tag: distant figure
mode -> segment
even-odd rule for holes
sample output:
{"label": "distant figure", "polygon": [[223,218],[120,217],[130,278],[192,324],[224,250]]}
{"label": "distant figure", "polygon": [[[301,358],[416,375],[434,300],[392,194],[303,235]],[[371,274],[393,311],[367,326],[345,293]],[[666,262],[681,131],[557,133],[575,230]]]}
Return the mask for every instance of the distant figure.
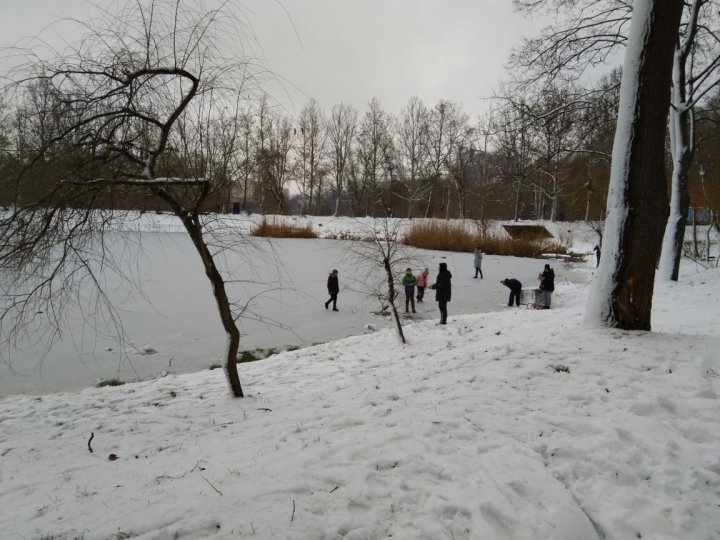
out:
{"label": "distant figure", "polygon": [[337,269],[333,269],[331,273],[329,274],[327,282],[327,286],[328,292],[330,296],[329,300],[325,304],[325,309],[328,309],[330,303],[332,302],[333,306],[333,311],[339,311],[337,308],[337,297],[339,292],[338,271]]}
{"label": "distant figure", "polygon": [[545,264],[544,270],[539,274],[538,279],[540,279],[539,289],[544,292],[544,305],[540,306],[534,306],[537,308],[549,309],[551,304],[551,296],[554,289],[554,280],[555,276],[554,271],[549,264]]}
{"label": "distant figure", "polygon": [[595,245],[593,249],[594,253],[595,251],[596,259],[596,268],[600,267],[599,266],[600,259],[601,255],[601,251],[598,245]]}
{"label": "distant figure", "polygon": [[474,253],[474,258],[475,274],[474,278],[478,278],[478,273],[480,274],[480,278],[483,279],[483,275],[481,266],[482,264],[482,252],[480,247],[476,247]]}
{"label": "distant figure", "polygon": [[412,313],[416,313],[415,306],[415,287],[417,283],[417,278],[413,274],[411,268],[407,268],[404,275],[402,280],[402,284],[404,288],[405,294],[405,312],[408,313],[410,305],[412,308]]}
{"label": "distant figure", "polygon": [[501,281],[501,283],[510,289],[510,293],[508,302],[508,306],[513,306],[513,303],[518,306],[520,305],[520,296],[522,288],[522,284],[519,280],[512,278],[507,278]]}
{"label": "distant figure", "polygon": [[452,274],[447,269],[447,264],[443,262],[439,264],[439,271],[435,283],[430,288],[436,291],[436,301],[437,301],[441,316],[440,324],[447,324],[447,304],[451,299],[451,282]]}
{"label": "distant figure", "polygon": [[428,268],[425,268],[422,272],[418,273],[416,277],[417,281],[417,301],[422,304],[424,296],[425,290],[427,286],[427,278],[429,274]]}

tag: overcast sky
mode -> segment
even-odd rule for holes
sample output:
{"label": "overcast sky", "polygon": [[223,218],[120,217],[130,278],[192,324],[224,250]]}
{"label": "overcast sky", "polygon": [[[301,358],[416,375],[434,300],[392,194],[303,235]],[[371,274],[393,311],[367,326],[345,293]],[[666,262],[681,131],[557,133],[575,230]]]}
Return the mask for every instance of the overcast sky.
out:
{"label": "overcast sky", "polygon": [[[276,86],[268,90],[292,112],[297,112],[312,97],[327,109],[340,102],[352,104],[362,111],[373,96],[377,97],[386,110],[396,115],[411,96],[416,95],[432,107],[441,97],[459,103],[472,118],[486,109],[486,103],[482,98],[490,96],[506,74],[503,66],[512,47],[539,28],[539,24],[512,13],[511,0],[282,0],[237,0],[257,35],[258,47],[256,53],[264,58],[266,66],[285,81],[283,90]],[[0,46],[8,46],[25,36],[36,35],[53,20],[66,16],[83,19],[96,10],[87,0],[0,0]],[[114,0],[95,0],[95,5],[104,6],[114,4]]]}

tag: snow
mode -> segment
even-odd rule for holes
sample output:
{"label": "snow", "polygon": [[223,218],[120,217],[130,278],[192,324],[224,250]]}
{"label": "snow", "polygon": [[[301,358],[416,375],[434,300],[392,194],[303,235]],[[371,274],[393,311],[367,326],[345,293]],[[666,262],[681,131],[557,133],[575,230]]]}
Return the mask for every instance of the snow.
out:
{"label": "snow", "polygon": [[0,399],[0,527],[4,538],[165,538],[412,539],[471,538],[516,539],[708,539],[720,537],[720,420],[717,415],[719,387],[720,270],[683,265],[683,281],[656,284],[652,333],[585,327],[582,323],[593,265],[578,266],[584,280],[558,282],[551,310],[504,309],[498,312],[457,315],[451,302],[448,326],[438,326],[435,319],[412,322],[404,327],[409,343],[402,347],[390,328],[329,342],[239,366],[246,399],[230,399],[221,369],[177,375],[116,387],[90,388],[77,392]]}

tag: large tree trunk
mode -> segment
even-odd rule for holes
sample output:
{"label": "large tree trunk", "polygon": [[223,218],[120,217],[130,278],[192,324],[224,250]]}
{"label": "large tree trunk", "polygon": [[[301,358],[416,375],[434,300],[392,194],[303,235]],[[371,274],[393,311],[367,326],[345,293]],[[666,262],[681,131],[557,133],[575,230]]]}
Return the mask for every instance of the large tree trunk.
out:
{"label": "large tree trunk", "polygon": [[660,254],[663,228],[668,216],[668,201],[664,167],[664,148],[674,49],[676,43],[683,4],[682,0],[635,0],[630,33],[623,71],[617,129],[614,142],[603,258],[597,280],[594,282],[585,320],[625,329],[649,330],[651,326],[651,311],[656,267]]}

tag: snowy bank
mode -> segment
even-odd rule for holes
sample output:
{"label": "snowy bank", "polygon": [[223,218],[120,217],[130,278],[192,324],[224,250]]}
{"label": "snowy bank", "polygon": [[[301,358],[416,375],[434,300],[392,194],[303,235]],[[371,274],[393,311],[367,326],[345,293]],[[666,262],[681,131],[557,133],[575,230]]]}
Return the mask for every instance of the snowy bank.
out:
{"label": "snowy bank", "polygon": [[515,309],[489,314],[451,316],[447,327],[426,321],[405,328],[410,343],[403,348],[390,330],[328,343],[240,366],[247,399],[230,399],[220,369],[116,387],[38,397],[18,396],[0,401],[0,526],[4,538],[137,538],[141,539],[198,538],[380,539],[500,538],[517,539],[708,539],[720,537],[720,361],[717,352],[720,348],[720,272],[714,269],[657,289],[653,333],[584,329],[581,322],[588,286],[562,283],[557,293],[567,299],[562,307],[548,311]]}

